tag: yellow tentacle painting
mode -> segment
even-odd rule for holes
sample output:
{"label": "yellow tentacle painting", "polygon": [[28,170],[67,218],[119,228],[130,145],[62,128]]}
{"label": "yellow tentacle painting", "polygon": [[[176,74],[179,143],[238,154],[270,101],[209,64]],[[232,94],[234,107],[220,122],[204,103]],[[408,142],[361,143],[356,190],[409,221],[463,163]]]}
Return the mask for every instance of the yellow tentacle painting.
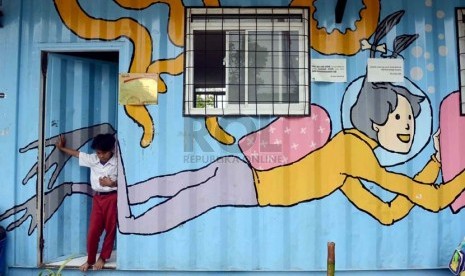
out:
{"label": "yellow tentacle painting", "polygon": [[[134,52],[130,65],[129,72],[150,72],[158,75],[163,74],[178,75],[183,73],[184,54],[180,54],[176,58],[153,61],[152,57],[153,41],[147,29],[131,18],[123,18],[115,20],[107,20],[94,18],[88,15],[79,5],[77,0],[54,0],[56,8],[63,22],[70,30],[81,38],[90,39],[115,40],[121,37],[127,37],[134,45]],[[347,30],[343,32],[337,29],[329,33],[323,28],[318,28],[318,23],[313,16],[315,12],[314,0],[292,0],[289,6],[298,6],[309,7],[311,15],[310,25],[311,35],[310,43],[312,48],[320,53],[327,54],[353,55],[360,51],[360,41],[371,36],[375,30],[379,19],[379,11],[380,7],[379,0],[363,0],[365,7],[360,12],[360,19],[355,24],[355,30]],[[168,37],[175,46],[184,47],[184,34],[185,8],[181,0],[142,0],[138,1],[124,0],[114,0],[117,4],[126,9],[145,9],[155,4],[165,4],[169,6]],[[136,122],[144,130],[139,144],[145,148],[152,143],[154,136],[154,125],[152,117],[144,106],[125,106],[126,114]],[[206,117],[205,122],[207,130],[213,138],[223,144],[229,145],[234,143],[236,139],[228,133],[219,125],[217,117]],[[168,90],[164,81],[159,76],[158,85],[158,92],[164,93]],[[221,6],[220,0],[203,0],[204,6]]]}
{"label": "yellow tentacle painting", "polygon": [[331,32],[329,34],[325,28],[318,28],[318,23],[314,17],[315,9],[314,4],[315,0],[293,0],[290,4],[290,6],[298,6],[307,7],[310,9],[311,19],[309,23],[310,25],[310,44],[313,49],[323,54],[328,54],[353,55],[360,51],[360,41],[365,38],[369,38],[374,32],[377,26],[379,18],[380,6],[379,0],[363,0],[365,8],[360,11],[360,19],[355,24],[355,30],[347,30],[343,32],[338,29],[335,29]]}
{"label": "yellow tentacle painting", "polygon": [[[184,56],[185,55],[181,54],[174,58],[175,59],[158,60],[152,63],[148,68],[147,72],[151,73],[155,73],[159,75],[165,73],[171,75],[177,75],[183,73],[183,68]],[[164,93],[168,90],[167,89],[165,82],[161,79],[159,79],[158,84],[158,93]]]}
{"label": "yellow tentacle painting", "polygon": [[173,44],[180,47],[184,47],[184,6],[181,0],[148,0],[144,1],[124,0],[116,0],[114,1],[124,8],[133,9],[143,9],[147,8],[153,4],[161,3],[165,4],[169,6],[169,11],[168,34],[170,39]]}

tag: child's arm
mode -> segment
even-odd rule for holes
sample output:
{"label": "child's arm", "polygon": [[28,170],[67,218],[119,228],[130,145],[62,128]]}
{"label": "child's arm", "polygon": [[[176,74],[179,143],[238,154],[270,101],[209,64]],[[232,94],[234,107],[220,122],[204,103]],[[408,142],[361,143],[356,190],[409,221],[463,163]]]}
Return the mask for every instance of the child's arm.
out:
{"label": "child's arm", "polygon": [[79,151],[77,151],[73,149],[67,148],[65,147],[66,143],[66,141],[63,135],[60,135],[55,144],[58,149],[63,152],[69,155],[73,156],[77,158],[79,158]]}

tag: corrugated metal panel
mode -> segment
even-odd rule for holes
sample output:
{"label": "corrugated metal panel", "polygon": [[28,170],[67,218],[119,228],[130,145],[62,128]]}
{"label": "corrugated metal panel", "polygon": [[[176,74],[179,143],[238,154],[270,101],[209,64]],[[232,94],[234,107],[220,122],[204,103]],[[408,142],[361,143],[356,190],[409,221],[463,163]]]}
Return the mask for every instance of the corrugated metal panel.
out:
{"label": "corrugated metal panel", "polygon": [[[336,244],[336,270],[367,270],[428,268],[445,267],[456,244],[462,239],[465,220],[463,211],[453,215],[449,207],[435,214],[416,205],[406,217],[390,226],[384,226],[373,217],[355,207],[340,190],[329,195],[290,207],[227,207],[215,208],[164,233],[139,235],[119,234],[117,242],[117,266],[122,269],[171,270],[323,270],[326,266],[326,243],[333,240]],[[59,43],[80,45],[81,49],[94,48],[98,39],[82,39],[66,27],[60,18],[52,1],[29,1],[19,4],[5,3],[13,10],[5,10],[5,27],[0,30],[0,38],[4,41],[6,32],[14,37],[19,25],[21,34],[11,45],[18,45],[20,55],[16,61],[16,47],[0,43],[3,58],[14,68],[20,66],[17,76],[8,70],[0,79],[0,89],[7,89],[7,99],[0,101],[1,113],[8,114],[8,120],[0,124],[0,131],[9,127],[12,132],[2,137],[7,145],[0,148],[2,156],[16,154],[14,164],[5,164],[6,179],[11,183],[5,184],[8,191],[0,195],[0,212],[25,201],[35,194],[34,180],[30,180],[24,187],[20,183],[37,160],[34,152],[18,153],[18,149],[38,139],[37,119],[38,110],[40,49],[45,44]],[[434,152],[428,133],[438,128],[440,102],[449,94],[459,89],[455,7],[465,6],[465,1],[381,1],[379,12],[380,21],[398,10],[406,11],[402,18],[381,42],[392,52],[394,39],[399,35],[418,34],[417,40],[401,53],[405,62],[405,76],[411,81],[410,88],[427,96],[426,109],[417,125],[418,131],[424,135],[426,146],[415,144],[414,148],[419,151],[411,160],[392,166],[389,162],[400,157],[382,153],[378,156],[382,163],[389,164],[386,169],[413,177],[426,163]],[[162,74],[168,90],[166,94],[159,94],[159,105],[147,107],[155,127],[155,137],[148,147],[141,147],[142,129],[124,111],[121,105],[118,109],[118,133],[128,186],[159,176],[200,168],[225,155],[243,156],[237,144],[226,146],[213,139],[206,131],[204,118],[182,117],[183,74]],[[182,45],[176,45],[168,34],[168,19],[177,20],[181,18],[169,13],[168,5],[157,3],[147,8],[127,9],[113,1],[87,1],[78,1],[81,8],[93,17],[114,20],[124,17],[133,18],[146,27],[152,39],[150,62],[160,59],[172,59],[182,52]],[[311,102],[325,108],[331,119],[331,134],[335,135],[349,124],[345,91],[351,92],[361,82],[358,78],[366,74],[366,61],[369,56],[369,51],[346,55],[335,55],[327,53],[334,45],[329,41],[318,48],[314,44],[310,58],[343,58],[347,60],[347,83],[311,83]],[[335,1],[313,1],[318,28],[325,27],[328,33],[337,29],[370,27],[366,21],[358,21],[364,4],[370,7],[379,1],[355,1],[348,4],[341,24],[335,24],[333,18]],[[36,254],[30,247],[37,242],[36,231],[29,237],[27,233],[31,221],[27,220],[12,233],[9,249],[14,251],[14,258],[9,260],[10,265],[35,266]],[[272,117],[220,118],[219,124],[238,139],[268,124]],[[204,201],[214,199],[218,195],[212,192],[210,198],[193,196],[152,223],[156,227],[181,210],[193,210]],[[222,6],[287,6],[289,1],[220,1]],[[141,205],[131,206],[133,214],[139,216],[156,207],[159,199],[152,199]],[[383,190],[375,184],[365,183],[366,188],[384,201],[390,200],[396,195]],[[95,24],[92,29],[103,41],[116,33]],[[349,147],[334,158],[352,158],[356,161],[357,154]],[[326,166],[331,166],[330,161],[307,169],[319,174]],[[236,170],[225,175],[227,182],[241,177]],[[184,5],[202,6],[202,1],[183,1]],[[177,67],[172,63],[167,71],[174,72]],[[19,214],[1,225],[21,218]],[[133,195],[140,196],[147,192],[143,189]],[[286,183],[288,177],[283,175],[282,183]],[[119,61],[126,64],[131,61]]]}

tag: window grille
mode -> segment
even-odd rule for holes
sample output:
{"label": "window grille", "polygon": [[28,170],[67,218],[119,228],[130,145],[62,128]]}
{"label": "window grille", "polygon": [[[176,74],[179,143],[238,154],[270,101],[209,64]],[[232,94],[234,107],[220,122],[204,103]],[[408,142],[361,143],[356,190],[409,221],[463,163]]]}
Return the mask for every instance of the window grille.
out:
{"label": "window grille", "polygon": [[461,114],[465,114],[465,8],[457,8],[456,13],[457,34],[458,46],[458,53],[459,61],[458,59],[460,69],[459,74],[460,86],[461,110]]}
{"label": "window grille", "polygon": [[309,115],[309,62],[310,56],[308,50],[309,39],[308,26],[308,9],[304,8],[187,8],[186,13],[185,71],[184,88],[184,115]]}

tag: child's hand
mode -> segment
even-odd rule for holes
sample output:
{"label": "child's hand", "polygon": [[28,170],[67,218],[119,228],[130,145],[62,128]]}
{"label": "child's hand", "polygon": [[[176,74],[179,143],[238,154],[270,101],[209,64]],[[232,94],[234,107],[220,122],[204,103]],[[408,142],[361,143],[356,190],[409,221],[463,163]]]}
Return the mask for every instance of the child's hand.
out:
{"label": "child's hand", "polygon": [[55,144],[58,149],[60,149],[64,148],[66,144],[66,140],[64,136],[60,134]]}
{"label": "child's hand", "polygon": [[99,178],[99,182],[101,186],[106,187],[114,187],[115,182],[111,180],[111,178],[106,176],[104,177]]}
{"label": "child's hand", "polygon": [[66,142],[65,135],[61,135],[61,133],[57,138],[55,142],[55,147],[61,151],[69,155],[79,158],[79,151],[72,149],[66,147]]}

